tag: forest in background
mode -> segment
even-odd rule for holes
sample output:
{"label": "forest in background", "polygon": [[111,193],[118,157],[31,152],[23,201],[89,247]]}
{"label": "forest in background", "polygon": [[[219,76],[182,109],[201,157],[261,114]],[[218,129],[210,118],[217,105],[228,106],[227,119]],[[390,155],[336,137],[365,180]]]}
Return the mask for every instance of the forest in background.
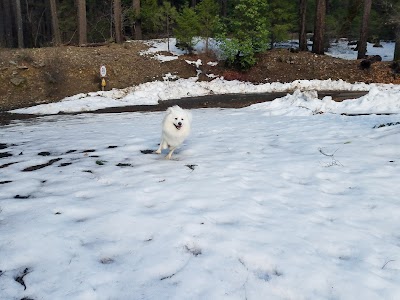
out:
{"label": "forest in background", "polygon": [[[267,0],[120,0],[0,0],[0,48],[33,48],[63,45],[84,45],[115,42],[120,43],[125,40],[163,38],[174,36],[180,41],[182,47],[190,51],[193,38],[197,36],[219,38],[223,43],[223,49],[227,56],[227,61],[233,65],[243,69],[254,64],[254,54],[272,48],[275,42],[291,38],[300,38],[300,50],[306,50],[304,44],[308,36],[313,36],[313,52],[323,54],[329,40],[344,37],[361,41],[361,48],[360,58],[364,58],[366,41],[392,40],[400,44],[400,0]],[[396,46],[395,60],[399,58],[400,47]]]}

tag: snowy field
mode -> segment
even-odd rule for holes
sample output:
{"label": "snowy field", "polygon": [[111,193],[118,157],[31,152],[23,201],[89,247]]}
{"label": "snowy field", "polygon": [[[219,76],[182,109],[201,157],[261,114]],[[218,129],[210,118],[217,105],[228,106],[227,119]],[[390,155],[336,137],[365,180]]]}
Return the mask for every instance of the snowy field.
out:
{"label": "snowy field", "polygon": [[[253,85],[217,79],[204,87],[194,79],[181,80],[156,83],[91,95],[77,95],[56,104],[43,105],[18,111],[45,114],[73,110],[82,111],[114,105],[123,98],[130,104],[157,104],[158,100],[212,89],[214,93],[253,92],[255,88],[292,88],[295,92],[274,101],[239,109],[193,109],[192,133],[170,161],[151,152],[158,148],[163,112],[64,116],[44,116],[27,121],[16,121],[0,128],[0,299],[245,299],[400,299],[400,87],[395,85],[351,84],[340,81],[298,81],[282,86]],[[316,92],[329,87],[347,90],[361,90],[370,92],[362,98],[335,103],[329,96],[318,100]],[[352,118],[343,114],[369,114]]]}
{"label": "snowy field", "polygon": [[0,159],[0,189],[0,293],[3,299],[182,299],[400,299],[400,225],[398,221],[400,208],[400,127],[398,115],[348,117],[335,114],[312,114],[309,109],[299,107],[295,110],[278,105],[273,109],[264,103],[243,109],[193,109],[193,133],[170,162],[155,154],[144,154],[157,148],[162,113],[136,113],[113,115],[91,115],[44,117],[34,121],[17,122],[1,128],[0,142],[8,145],[1,152],[13,155]]}

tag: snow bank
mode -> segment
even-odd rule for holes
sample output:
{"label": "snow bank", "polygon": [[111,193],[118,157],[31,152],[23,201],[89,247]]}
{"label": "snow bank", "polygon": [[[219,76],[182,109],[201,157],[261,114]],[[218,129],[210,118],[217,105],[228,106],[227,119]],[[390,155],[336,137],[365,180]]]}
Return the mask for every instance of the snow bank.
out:
{"label": "snow bank", "polygon": [[[56,114],[60,112],[75,112],[90,111],[102,108],[135,105],[157,105],[159,100],[166,100],[197,96],[234,93],[239,94],[255,93],[292,92],[296,90],[303,91],[317,91],[330,90],[353,91],[370,91],[372,88],[374,93],[367,97],[371,98],[369,102],[374,108],[378,108],[381,113],[381,107],[387,107],[396,102],[400,97],[400,86],[388,85],[369,84],[361,83],[351,84],[341,80],[336,81],[332,80],[299,80],[288,83],[277,83],[253,84],[248,82],[234,81],[228,81],[221,78],[217,78],[209,82],[198,81],[196,77],[188,79],[180,79],[173,81],[168,80],[151,82],[146,83],[120,90],[102,91],[85,94],[81,94],[66,98],[60,102],[48,104],[43,104],[32,107],[14,110],[13,113],[43,114]],[[393,106],[390,111],[398,111],[398,106]],[[164,78],[168,79],[169,75]]]}

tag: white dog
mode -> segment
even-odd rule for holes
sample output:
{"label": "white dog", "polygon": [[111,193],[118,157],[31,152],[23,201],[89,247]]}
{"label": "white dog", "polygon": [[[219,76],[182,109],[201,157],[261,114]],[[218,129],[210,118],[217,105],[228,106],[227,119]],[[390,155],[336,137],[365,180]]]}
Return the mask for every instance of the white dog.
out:
{"label": "white dog", "polygon": [[166,114],[162,123],[162,135],[160,144],[159,148],[154,153],[160,154],[163,149],[169,148],[169,152],[165,159],[171,159],[172,154],[176,148],[178,148],[184,141],[190,133],[191,125],[191,121],[192,117],[190,112],[176,105],[167,109]]}

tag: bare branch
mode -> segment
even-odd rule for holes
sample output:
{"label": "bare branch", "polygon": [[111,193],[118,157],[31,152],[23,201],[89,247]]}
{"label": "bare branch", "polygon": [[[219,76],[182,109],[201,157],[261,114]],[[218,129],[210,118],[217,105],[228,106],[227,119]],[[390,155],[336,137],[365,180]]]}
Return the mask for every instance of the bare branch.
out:
{"label": "bare branch", "polygon": [[318,148],[319,152],[323,155],[331,158],[331,162],[328,163],[324,165],[325,167],[338,166],[343,166],[340,161],[339,161],[334,157],[335,153],[340,149],[337,149],[331,154],[326,153],[322,148]]}
{"label": "bare branch", "polygon": [[336,149],[332,154],[328,154],[324,152],[322,148],[320,148],[318,149],[320,153],[326,156],[333,157],[335,154],[339,149]]}
{"label": "bare branch", "polygon": [[388,263],[396,261],[394,260],[388,260],[382,267],[381,269],[384,269]]}

